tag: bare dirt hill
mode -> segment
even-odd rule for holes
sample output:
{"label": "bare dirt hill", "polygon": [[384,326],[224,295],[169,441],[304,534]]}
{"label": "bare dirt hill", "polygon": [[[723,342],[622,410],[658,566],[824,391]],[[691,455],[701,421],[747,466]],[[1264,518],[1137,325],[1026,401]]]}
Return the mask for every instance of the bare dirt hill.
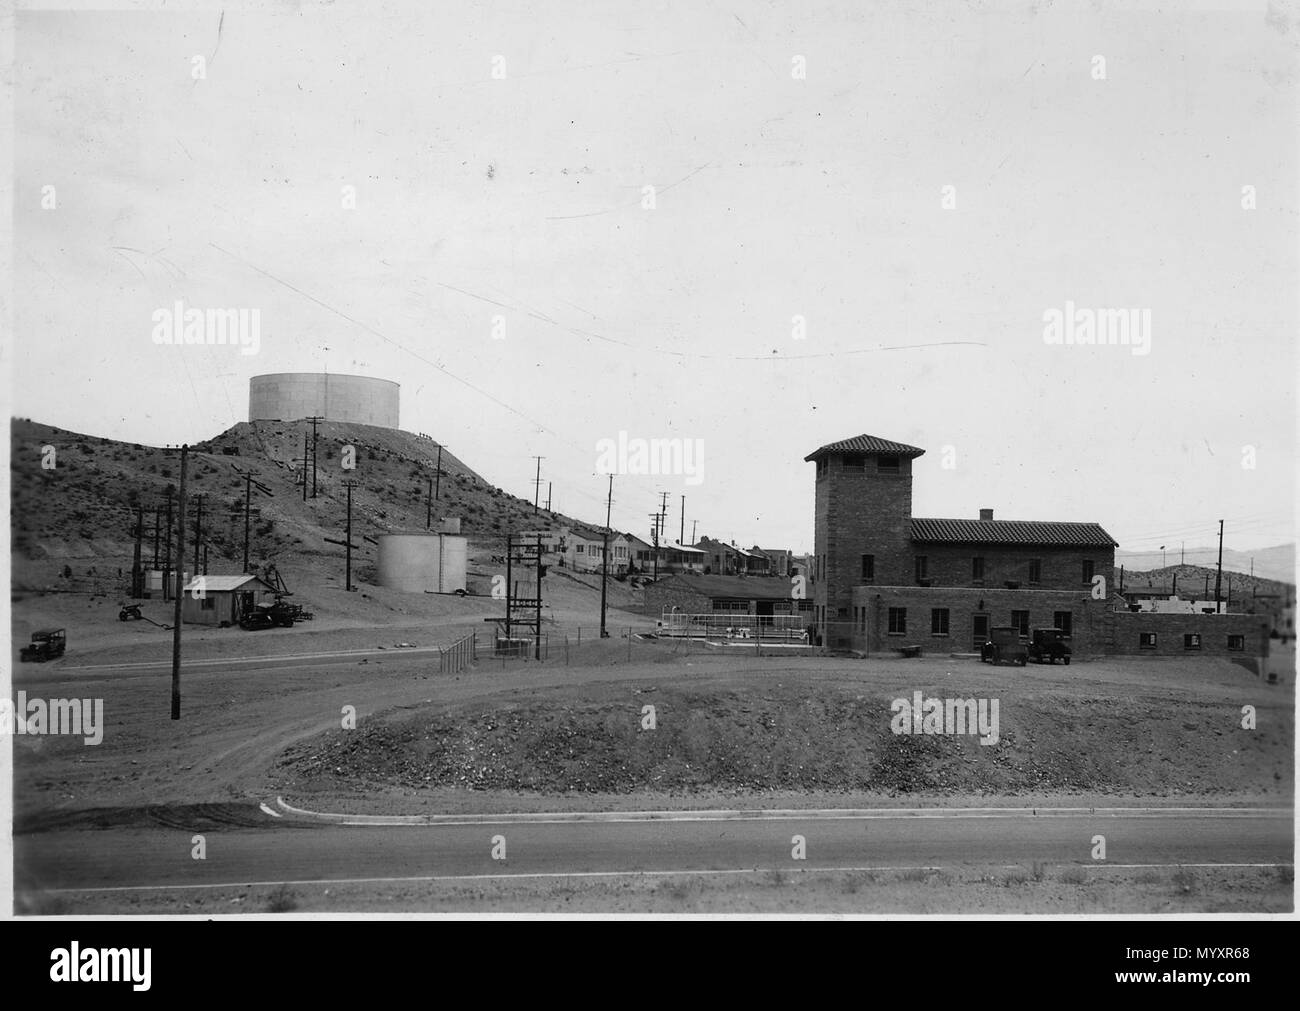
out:
{"label": "bare dirt hill", "polygon": [[[438,445],[415,434],[363,425],[325,423],[318,426],[318,456],[313,499],[311,466],[302,463],[306,421],[240,423],[218,436],[191,447],[187,477],[186,571],[193,571],[195,517],[200,495],[203,505],[200,564],[205,550],[209,574],[233,574],[243,570],[245,480],[239,471],[253,471],[271,495],[253,492],[249,570],[261,573],[274,564],[299,600],[317,612],[317,621],[302,628],[303,634],[332,627],[452,620],[465,610],[481,621],[482,606],[437,605],[436,598],[375,587],[376,546],[364,538],[427,529],[429,479],[437,483],[433,517],[458,517],[469,542],[469,585],[486,593],[508,531],[582,522],[544,509],[535,517],[532,504],[492,486],[459,458],[444,449],[438,478]],[[15,612],[14,637],[24,641],[30,626],[75,620],[86,629],[103,624],[103,646],[115,646],[123,635],[145,636],[150,629],[134,624],[117,629],[116,607],[94,608],[96,598],[123,599],[129,591],[136,504],[145,506],[141,564],[150,568],[154,559],[154,506],[165,505],[167,488],[179,484],[178,450],[117,442],[16,418],[11,428],[12,591],[19,594],[68,593],[80,598],[70,612],[34,597]],[[599,580],[546,579],[547,622],[598,622]],[[345,594],[343,549],[325,539],[342,540],[346,514],[346,479],[358,482],[353,491],[353,581],[362,592]],[[635,594],[624,584],[609,580],[610,607],[636,607]],[[144,603],[147,617],[169,623],[171,607],[153,599]],[[350,446],[356,467],[345,471],[342,459]],[[164,557],[165,530],[159,540],[158,558]]]}

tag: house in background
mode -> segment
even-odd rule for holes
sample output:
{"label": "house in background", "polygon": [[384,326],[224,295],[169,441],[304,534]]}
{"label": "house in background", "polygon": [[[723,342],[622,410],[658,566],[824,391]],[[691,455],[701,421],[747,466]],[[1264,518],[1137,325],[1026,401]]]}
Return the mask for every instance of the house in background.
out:
{"label": "house in background", "polygon": [[768,574],[785,578],[793,574],[791,568],[794,561],[793,553],[787,549],[755,548],[754,552],[765,556],[769,561]]}
{"label": "house in background", "polygon": [[271,602],[268,598],[275,588],[256,576],[241,574],[237,575],[209,575],[197,576],[184,586],[182,605],[182,621],[186,623],[222,626],[237,625],[241,617],[255,609],[258,605]]}
{"label": "house in background", "polygon": [[763,617],[805,615],[811,624],[813,601],[792,599],[789,583],[780,580],[756,579],[744,576],[724,576],[710,575],[692,576],[674,575],[648,585],[645,591],[645,614],[661,619],[672,612],[689,615],[715,615],[719,614],[748,615]]}

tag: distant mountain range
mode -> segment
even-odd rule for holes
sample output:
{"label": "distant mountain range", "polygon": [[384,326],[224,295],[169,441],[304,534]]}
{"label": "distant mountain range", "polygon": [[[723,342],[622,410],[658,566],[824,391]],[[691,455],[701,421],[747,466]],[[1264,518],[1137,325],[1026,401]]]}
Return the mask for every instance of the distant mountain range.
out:
{"label": "distant mountain range", "polygon": [[[1283,544],[1251,551],[1241,551],[1223,548],[1223,570],[1249,575],[1252,571],[1256,577],[1296,584],[1296,544]],[[1164,551],[1116,551],[1115,566],[1123,566],[1130,571],[1147,571],[1177,566],[1184,557],[1187,565],[1213,569],[1217,563],[1218,546],[1189,548],[1183,552],[1175,545]]]}

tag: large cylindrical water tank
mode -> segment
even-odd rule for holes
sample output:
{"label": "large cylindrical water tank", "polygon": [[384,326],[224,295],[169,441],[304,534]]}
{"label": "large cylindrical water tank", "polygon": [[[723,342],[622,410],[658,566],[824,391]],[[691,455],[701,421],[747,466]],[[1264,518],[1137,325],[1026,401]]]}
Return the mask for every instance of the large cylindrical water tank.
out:
{"label": "large cylindrical water tank", "polygon": [[441,534],[389,534],[378,536],[378,579],[381,586],[405,592],[436,592],[449,593],[465,589],[468,548],[467,538]]}
{"label": "large cylindrical water tank", "polygon": [[249,420],[278,420],[289,421],[315,416],[331,421],[364,424],[395,429],[399,427],[400,386],[396,382],[363,376],[319,373],[280,373],[254,376],[250,379]]}

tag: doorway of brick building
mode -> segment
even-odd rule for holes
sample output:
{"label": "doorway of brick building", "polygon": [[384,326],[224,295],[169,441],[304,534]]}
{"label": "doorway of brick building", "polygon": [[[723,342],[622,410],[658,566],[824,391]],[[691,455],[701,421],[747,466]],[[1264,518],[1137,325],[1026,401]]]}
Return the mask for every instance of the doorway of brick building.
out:
{"label": "doorway of brick building", "polygon": [[990,623],[990,616],[986,614],[973,614],[972,619],[972,643],[974,651],[979,651],[988,639]]}

